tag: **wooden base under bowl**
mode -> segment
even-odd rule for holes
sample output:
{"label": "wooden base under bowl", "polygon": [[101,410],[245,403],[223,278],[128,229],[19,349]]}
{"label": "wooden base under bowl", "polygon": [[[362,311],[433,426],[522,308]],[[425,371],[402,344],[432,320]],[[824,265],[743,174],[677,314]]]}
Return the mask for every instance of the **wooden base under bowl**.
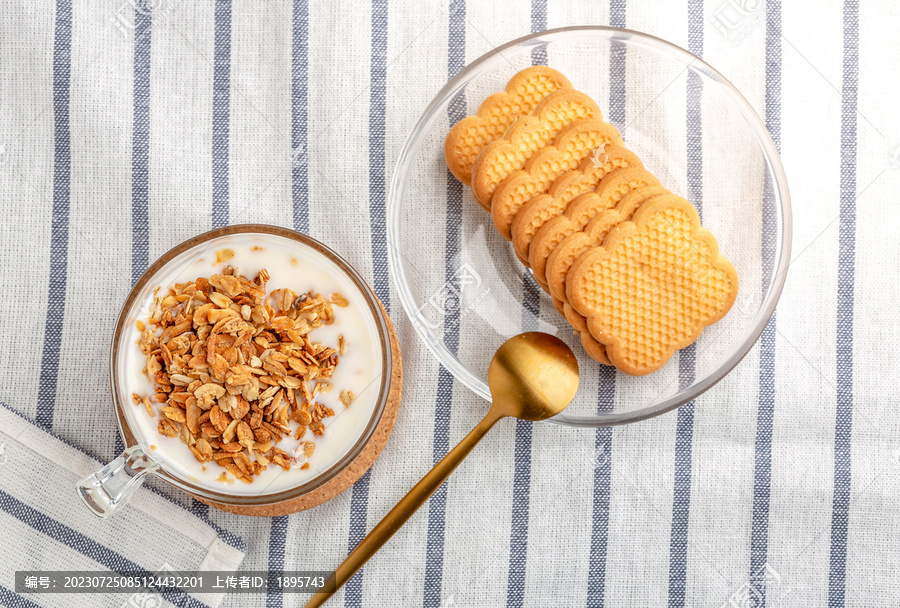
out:
{"label": "wooden base under bowl", "polygon": [[400,405],[402,393],[402,361],[398,338],[391,321],[383,305],[378,301],[388,330],[392,359],[391,379],[389,395],[380,421],[370,440],[356,459],[330,481],[312,491],[299,497],[275,504],[242,506],[219,503],[191,494],[198,500],[210,506],[232,513],[254,516],[278,516],[306,510],[322,504],[343,492],[359,479],[372,465],[382,450],[391,434]]}

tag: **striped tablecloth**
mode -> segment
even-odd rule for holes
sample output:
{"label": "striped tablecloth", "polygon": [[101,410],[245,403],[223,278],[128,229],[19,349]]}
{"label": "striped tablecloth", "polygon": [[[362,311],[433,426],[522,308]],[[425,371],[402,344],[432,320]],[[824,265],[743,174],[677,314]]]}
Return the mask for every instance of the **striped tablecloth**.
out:
{"label": "striped tablecloth", "polygon": [[[332,568],[415,482],[482,417],[486,404],[450,378],[419,342],[399,304],[386,266],[385,188],[405,137],[434,93],[464,65],[497,45],[529,32],[575,24],[608,24],[652,33],[699,54],[732,81],[756,108],[782,152],[794,202],[793,261],[777,313],[754,350],[724,382],[678,412],[622,428],[580,431],[549,425],[503,423],[406,527],[335,597],[335,606],[896,606],[900,601],[900,410],[888,385],[898,372],[899,208],[891,195],[900,185],[900,127],[896,113],[900,7],[854,0],[781,3],[744,0],[481,1],[441,0],[351,2],[132,0],[1,0],[0,5],[0,350],[0,481],[0,603],[12,606],[151,606],[153,597],[14,595],[14,569],[197,568],[215,562],[223,568],[278,571]],[[292,227],[327,242],[368,278],[398,327],[405,359],[405,399],[393,436],[378,462],[352,489],[318,509],[285,517],[255,519],[211,511],[162,483],[150,482],[116,525],[93,521],[76,502],[71,484],[78,475],[120,452],[108,389],[107,348],[119,304],[150,262],[173,245],[213,226],[258,221]],[[273,594],[170,599],[179,605],[294,606],[305,597]]]}

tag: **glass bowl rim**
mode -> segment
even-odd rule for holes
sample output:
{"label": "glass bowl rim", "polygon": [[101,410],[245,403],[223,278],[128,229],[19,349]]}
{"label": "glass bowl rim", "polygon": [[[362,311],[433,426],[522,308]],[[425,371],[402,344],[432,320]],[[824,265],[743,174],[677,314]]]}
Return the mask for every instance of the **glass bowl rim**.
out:
{"label": "glass bowl rim", "polygon": [[393,356],[390,341],[390,333],[377,297],[371,288],[354,267],[326,245],[308,235],[283,227],[265,224],[236,224],[213,229],[190,238],[169,249],[151,264],[131,289],[123,304],[115,325],[110,348],[109,363],[111,392],[119,432],[128,447],[139,443],[131,430],[123,407],[130,402],[124,392],[120,399],[116,377],[118,349],[124,336],[125,323],[139,293],[157,274],[167,264],[181,254],[199,245],[220,237],[245,234],[262,234],[283,237],[312,248],[338,266],[360,291],[374,316],[382,352],[382,377],[380,391],[371,417],[361,436],[346,454],[328,469],[304,483],[278,492],[246,495],[218,492],[196,485],[167,469],[164,462],[156,461],[161,465],[153,474],[189,493],[218,503],[240,506],[276,504],[306,495],[320,488],[346,470],[362,452],[373,437],[386,410],[392,382]]}
{"label": "glass bowl rim", "polygon": [[763,152],[767,166],[773,177],[773,189],[779,202],[782,232],[781,247],[775,252],[776,258],[772,268],[773,276],[756,320],[744,342],[735,353],[685,393],[680,392],[652,406],[633,411],[590,416],[567,416],[564,412],[547,420],[560,425],[582,427],[600,427],[621,425],[648,419],[668,412],[695,399],[725,377],[755,345],[772,316],[783,289],[790,260],[792,225],[791,203],[786,177],[779,153],[765,124],[747,100],[729,80],[702,59],[675,44],[655,36],[634,30],[597,25],[555,28],[517,38],[487,52],[464,67],[438,91],[410,132],[397,158],[387,197],[386,213],[389,267],[403,307],[418,335],[438,361],[447,368],[457,380],[487,401],[492,400],[487,384],[470,371],[449,351],[444,343],[430,334],[425,320],[416,307],[399,249],[401,195],[412,160],[423,144],[421,134],[434,119],[439,109],[462,89],[462,85],[482,70],[484,65],[507,49],[526,45],[539,46],[546,43],[546,38],[573,32],[602,32],[611,40],[638,43],[676,59],[684,65],[701,73],[719,85],[747,122]]}

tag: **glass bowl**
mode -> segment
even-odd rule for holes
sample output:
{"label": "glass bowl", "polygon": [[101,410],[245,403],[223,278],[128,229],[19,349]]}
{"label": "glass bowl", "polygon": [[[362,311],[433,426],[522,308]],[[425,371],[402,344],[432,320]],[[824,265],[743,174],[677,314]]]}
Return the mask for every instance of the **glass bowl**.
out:
{"label": "glass bowl", "polygon": [[[493,353],[508,338],[523,331],[544,331],[566,340],[578,357],[582,378],[578,395],[566,411],[550,420],[561,424],[590,427],[629,423],[662,414],[694,399],[721,379],[748,353],[771,317],[783,287],[790,254],[791,217],[788,187],[779,156],[765,126],[745,98],[719,73],[696,56],[668,42],[636,31],[593,26],[556,29],[515,40],[491,51],[467,66],[436,95],[410,134],[398,158],[389,193],[387,211],[390,266],[404,307],[421,339],[455,378],[485,399],[490,399],[486,373]],[[590,95],[623,136],[626,144],[667,189],[690,200],[701,212],[703,225],[716,236],[722,252],[736,267],[741,284],[735,305],[725,318],[706,329],[694,345],[676,353],[662,369],[645,377],[629,377],[593,361],[526,268],[517,260],[511,244],[494,230],[490,217],[447,169],[442,148],[448,129],[461,117],[475,112],[483,99],[502,88],[514,73],[532,64],[534,59],[564,73],[578,89]]]}
{"label": "glass bowl", "polygon": [[[101,471],[79,482],[79,494],[95,514],[105,517],[129,498],[147,473],[154,474],[195,497],[248,514],[273,514],[256,508],[284,503],[304,497],[309,504],[318,504],[309,497],[340,475],[354,477],[341,487],[354,482],[368,467],[349,468],[366,448],[378,428],[392,394],[392,370],[394,366],[388,323],[376,295],[353,267],[325,245],[307,236],[285,228],[265,225],[236,225],[213,230],[190,239],[171,249],[150,266],[132,289],[121,310],[112,339],[110,358],[110,378],[116,418],[126,446],[125,452]],[[215,251],[238,243],[256,245],[283,245],[286,250],[297,251],[302,263],[314,264],[330,273],[348,294],[355,292],[363,309],[362,315],[373,339],[373,349],[381,358],[372,362],[375,376],[365,390],[375,391],[371,414],[352,427],[341,427],[352,432],[346,447],[332,454],[300,482],[274,490],[273,479],[258,479],[256,485],[235,485],[235,491],[229,491],[229,485],[214,489],[191,477],[171,453],[167,456],[157,453],[152,444],[166,440],[157,433],[140,430],[148,426],[137,421],[147,413],[132,402],[132,393],[152,394],[152,384],[138,371],[145,363],[136,343],[135,322],[147,319],[158,288],[167,289],[171,278],[177,276],[184,281],[199,261],[216,259]],[[325,419],[326,432],[339,415]],[[273,464],[274,478],[280,477],[284,472]],[[332,496],[334,492],[315,498],[319,503]],[[291,285],[269,284],[270,290]],[[192,456],[184,449],[186,459],[193,463]]]}

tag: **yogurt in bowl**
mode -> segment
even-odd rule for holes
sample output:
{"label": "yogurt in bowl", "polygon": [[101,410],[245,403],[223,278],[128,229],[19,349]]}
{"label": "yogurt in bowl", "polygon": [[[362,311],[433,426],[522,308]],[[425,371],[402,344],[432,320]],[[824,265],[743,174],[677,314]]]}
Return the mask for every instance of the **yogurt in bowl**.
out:
{"label": "yogurt in bowl", "polygon": [[[347,263],[322,244],[293,231],[269,226],[233,226],[206,233],[179,245],[157,261],[135,285],[119,317],[111,354],[111,378],[118,422],[129,449],[119,459],[126,471],[152,472],[213,505],[252,506],[282,503],[315,491],[342,474],[354,477],[335,491],[339,492],[369,468],[349,467],[364,450],[382,419],[391,390],[393,359],[388,319],[371,289]],[[78,486],[83,499],[99,515],[106,498],[116,498],[100,472]],[[223,282],[248,286],[225,294]],[[107,467],[106,479],[118,474],[114,463]],[[221,347],[208,347],[211,333]],[[170,316],[159,324],[166,310]]]}

